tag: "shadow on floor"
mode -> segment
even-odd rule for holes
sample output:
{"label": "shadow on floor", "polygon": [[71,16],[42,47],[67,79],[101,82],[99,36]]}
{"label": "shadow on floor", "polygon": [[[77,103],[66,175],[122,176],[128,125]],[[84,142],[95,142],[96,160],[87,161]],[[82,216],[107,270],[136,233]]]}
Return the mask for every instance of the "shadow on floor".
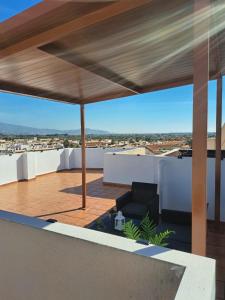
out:
{"label": "shadow on floor", "polygon": [[[86,185],[87,189],[87,196],[92,197],[110,199],[114,199],[119,196],[123,193],[124,189],[118,190],[118,195],[115,195],[115,187],[105,186],[103,183],[103,182],[102,178],[100,178],[87,183]],[[67,193],[71,194],[82,195],[82,185],[78,185],[80,186],[75,186],[63,189],[64,190],[60,190],[60,192]]]}
{"label": "shadow on floor", "polygon": [[79,208],[73,209],[61,211],[53,212],[41,215],[34,216],[37,218],[45,217],[53,215],[61,214],[69,212],[75,212],[73,211],[83,210],[83,208],[81,207]]}

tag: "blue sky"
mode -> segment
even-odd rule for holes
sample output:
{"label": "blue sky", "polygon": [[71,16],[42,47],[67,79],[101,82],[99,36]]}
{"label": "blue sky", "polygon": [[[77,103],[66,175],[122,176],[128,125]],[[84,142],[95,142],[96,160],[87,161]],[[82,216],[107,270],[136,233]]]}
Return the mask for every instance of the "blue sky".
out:
{"label": "blue sky", "polygon": [[[156,92],[115,100],[86,105],[86,126],[90,128],[107,130],[114,133],[132,133],[175,132],[190,132],[192,129],[192,96],[193,86],[188,86]],[[0,122],[4,122],[41,128],[72,129],[79,128],[80,124],[79,111],[79,106],[43,100],[3,93],[0,93]],[[0,22],[19,12],[39,2],[38,0],[1,0],[0,5]],[[208,108],[209,112],[208,131],[215,131],[216,96],[216,82],[210,82],[209,87],[209,104]],[[223,108],[223,120],[225,116],[225,108]],[[225,85],[225,80],[222,81]],[[225,92],[222,96],[225,97]]]}

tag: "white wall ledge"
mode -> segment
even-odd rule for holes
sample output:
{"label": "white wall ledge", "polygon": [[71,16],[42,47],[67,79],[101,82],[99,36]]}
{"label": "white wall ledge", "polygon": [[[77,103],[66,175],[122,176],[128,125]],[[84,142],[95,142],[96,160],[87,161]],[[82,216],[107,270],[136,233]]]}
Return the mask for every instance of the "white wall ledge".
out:
{"label": "white wall ledge", "polygon": [[[147,257],[150,257],[165,262],[186,267],[176,296],[175,300],[188,300],[186,299],[197,300],[201,299],[208,300],[215,299],[215,260],[165,248],[159,247],[152,245],[147,246],[128,239],[79,227],[58,223],[49,223],[42,220],[8,212],[0,211],[0,223],[5,222],[12,223],[42,231],[42,230],[60,235],[63,239],[63,236],[73,238],[80,240],[86,241],[92,244],[96,244],[109,247]],[[179,266],[178,269],[173,271],[179,271]]]}

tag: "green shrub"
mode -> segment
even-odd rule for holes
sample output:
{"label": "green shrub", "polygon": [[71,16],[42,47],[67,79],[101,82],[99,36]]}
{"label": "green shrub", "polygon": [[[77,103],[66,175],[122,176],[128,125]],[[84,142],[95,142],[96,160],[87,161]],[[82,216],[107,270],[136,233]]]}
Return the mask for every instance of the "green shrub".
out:
{"label": "green shrub", "polygon": [[129,221],[125,223],[123,231],[124,234],[127,238],[132,239],[137,241],[141,241],[141,240],[147,244],[153,244],[158,246],[162,246],[164,247],[168,245],[169,244],[165,241],[169,238],[170,235],[174,233],[174,231],[171,231],[167,230],[163,232],[157,233],[156,230],[156,225],[152,222],[154,221],[150,220],[148,213],[141,222],[139,226],[135,225],[132,220]]}

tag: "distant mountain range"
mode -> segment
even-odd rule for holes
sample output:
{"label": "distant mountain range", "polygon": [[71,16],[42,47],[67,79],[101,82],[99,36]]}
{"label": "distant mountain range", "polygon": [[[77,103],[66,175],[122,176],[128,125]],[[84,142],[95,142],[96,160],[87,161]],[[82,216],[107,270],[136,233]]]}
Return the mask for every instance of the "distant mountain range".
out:
{"label": "distant mountain range", "polygon": [[[52,135],[57,134],[61,135],[65,134],[72,135],[80,135],[80,129],[68,130],[47,129],[42,129],[25,126],[3,123],[0,122],[0,134],[5,135]],[[86,132],[87,134],[100,135],[106,135],[111,133],[103,130],[96,130],[88,128],[86,128]]]}

